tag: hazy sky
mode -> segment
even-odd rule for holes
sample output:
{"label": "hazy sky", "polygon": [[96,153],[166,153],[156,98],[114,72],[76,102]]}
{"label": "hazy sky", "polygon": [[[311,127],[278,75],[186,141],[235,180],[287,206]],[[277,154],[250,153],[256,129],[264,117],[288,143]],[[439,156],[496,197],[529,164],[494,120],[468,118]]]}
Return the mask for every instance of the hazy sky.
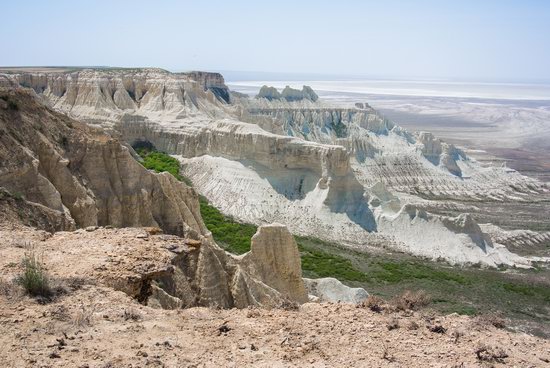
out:
{"label": "hazy sky", "polygon": [[6,1],[0,3],[1,14],[0,31],[1,38],[0,65],[72,65],[156,66],[174,70],[196,69],[362,75],[374,77],[416,77],[518,80],[550,80],[550,1],[507,0],[445,1],[358,1],[349,0],[319,1],[280,0],[262,1],[115,1]]}

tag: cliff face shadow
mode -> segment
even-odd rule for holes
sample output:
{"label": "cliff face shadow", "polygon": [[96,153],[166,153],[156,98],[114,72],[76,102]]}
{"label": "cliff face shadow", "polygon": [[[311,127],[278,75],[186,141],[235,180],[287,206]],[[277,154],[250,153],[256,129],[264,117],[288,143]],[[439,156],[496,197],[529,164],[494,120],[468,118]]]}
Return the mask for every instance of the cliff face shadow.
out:
{"label": "cliff face shadow", "polygon": [[332,177],[329,186],[329,193],[324,203],[330,208],[332,212],[340,213],[344,213],[354,222],[367,231],[372,232],[377,232],[377,227],[374,215],[368,204],[367,200],[364,196],[364,188],[356,179],[353,175],[350,174],[344,177]]}
{"label": "cliff face shadow", "polygon": [[[377,231],[376,221],[364,195],[364,188],[356,179],[352,174],[342,177],[334,177],[330,179],[329,192],[324,203],[333,213],[345,213],[349,219],[357,224],[367,231],[372,232]],[[287,199],[292,201],[304,199],[308,193],[314,190],[321,178],[319,174],[311,170],[306,169],[270,168],[251,160],[241,160],[240,162],[253,170],[263,179],[267,180],[273,189],[278,193],[284,195]]]}
{"label": "cliff face shadow", "polygon": [[263,179],[267,180],[271,186],[277,193],[281,194],[291,201],[304,199],[308,192],[314,190],[320,178],[318,174],[311,170],[305,169],[288,169],[270,168],[251,160],[242,160],[239,162],[253,170]]}

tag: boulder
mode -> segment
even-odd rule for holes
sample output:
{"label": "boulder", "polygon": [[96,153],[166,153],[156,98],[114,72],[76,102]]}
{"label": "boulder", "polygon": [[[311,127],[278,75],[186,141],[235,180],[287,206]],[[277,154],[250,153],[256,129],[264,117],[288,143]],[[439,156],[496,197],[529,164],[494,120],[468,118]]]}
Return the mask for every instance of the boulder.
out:
{"label": "boulder", "polygon": [[321,302],[336,302],[359,303],[365,300],[369,295],[365,289],[361,288],[352,288],[343,284],[337,279],[328,277],[328,278],[311,279],[305,278],[303,279],[309,294]]}

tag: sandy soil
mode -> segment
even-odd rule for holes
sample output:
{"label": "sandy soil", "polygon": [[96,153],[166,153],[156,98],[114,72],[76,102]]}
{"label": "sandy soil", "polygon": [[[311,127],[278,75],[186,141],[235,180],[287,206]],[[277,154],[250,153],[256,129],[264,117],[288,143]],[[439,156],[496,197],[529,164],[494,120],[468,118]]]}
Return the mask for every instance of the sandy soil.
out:
{"label": "sandy soil", "polygon": [[[104,229],[59,233],[53,235],[21,227],[0,229],[1,242],[0,335],[0,361],[3,367],[239,367],[244,366],[267,367],[384,367],[409,367],[413,366],[456,367],[491,366],[550,367],[550,341],[497,328],[480,320],[458,315],[438,316],[428,310],[401,312],[375,312],[365,307],[348,304],[304,304],[299,310],[269,309],[220,310],[197,308],[173,311],[154,309],[140,304],[126,294],[106,286],[103,282],[105,273],[114,275],[117,265],[145,264],[156,260],[147,259],[150,249],[162,249],[163,235],[144,237],[144,229]],[[20,246],[26,240],[32,240],[36,251],[40,253],[53,281],[63,280],[65,291],[48,304],[26,296],[10,281],[23,270],[20,262],[26,249]],[[122,267],[122,278],[129,272],[128,267]],[[148,252],[129,252],[134,247]],[[156,257],[165,254],[160,251],[151,253]],[[123,259],[128,251],[130,262]]]}
{"label": "sandy soil", "polygon": [[[215,310],[204,308],[170,311],[153,309],[139,305],[124,294],[105,287],[86,285],[50,304],[41,305],[25,297],[6,300],[4,295],[0,309],[0,343],[3,347],[0,357],[4,367],[141,367],[145,366],[184,367],[248,366],[267,367],[307,366],[318,367],[383,366],[406,367],[421,365],[435,367],[486,366],[492,364],[499,366],[537,367],[549,366],[550,342],[526,335],[516,334],[482,325],[470,318],[457,316],[433,317],[426,313],[391,314],[375,313],[368,309],[345,304],[306,304],[297,311],[253,309],[243,310]],[[436,325],[446,328],[446,333],[431,332]],[[481,361],[476,352],[486,346],[490,353],[480,352]],[[399,327],[389,331],[388,326],[396,321]]]}

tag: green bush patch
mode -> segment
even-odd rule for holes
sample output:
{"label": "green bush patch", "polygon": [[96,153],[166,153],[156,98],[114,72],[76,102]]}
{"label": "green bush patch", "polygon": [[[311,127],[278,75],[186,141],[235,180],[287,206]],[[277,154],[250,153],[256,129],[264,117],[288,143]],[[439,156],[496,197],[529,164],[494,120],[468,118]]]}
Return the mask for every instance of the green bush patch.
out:
{"label": "green bush patch", "polygon": [[250,250],[252,236],[256,233],[257,229],[256,225],[238,223],[231,218],[222,214],[218,209],[208,203],[207,199],[201,196],[200,199],[200,205],[201,215],[206,226],[212,233],[214,240],[230,252],[236,254],[243,254]]}
{"label": "green bush patch", "polygon": [[136,148],[136,152],[143,158],[142,165],[149,170],[153,170],[158,173],[163,172],[167,172],[171,174],[180,181],[182,181],[189,186],[192,186],[190,179],[180,175],[180,162],[176,159],[165,153],[159,151],[151,150],[144,148]]}

